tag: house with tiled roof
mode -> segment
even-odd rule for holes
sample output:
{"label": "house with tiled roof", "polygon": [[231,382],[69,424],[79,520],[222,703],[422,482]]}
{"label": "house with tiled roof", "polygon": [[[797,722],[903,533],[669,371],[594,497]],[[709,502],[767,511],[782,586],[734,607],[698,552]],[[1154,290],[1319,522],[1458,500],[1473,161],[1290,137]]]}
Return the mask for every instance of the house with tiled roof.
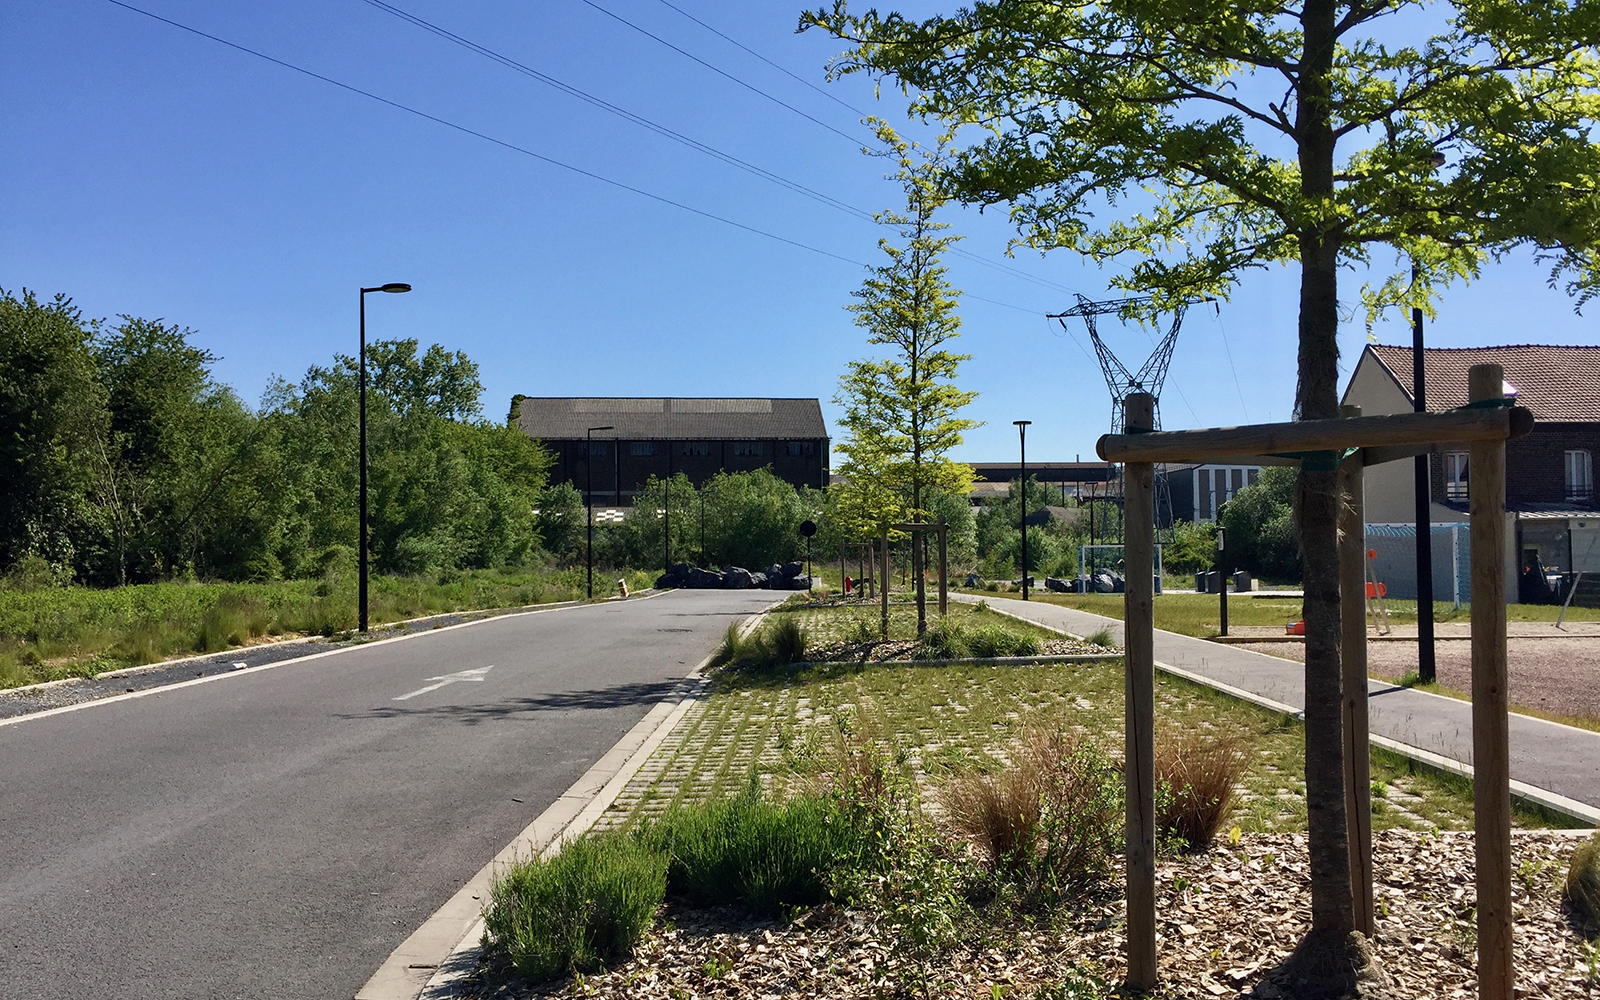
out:
{"label": "house with tiled roof", "polygon": [[550,482],[570,482],[582,493],[592,486],[595,502],[626,507],[651,475],[664,480],[682,472],[698,487],[718,473],[766,468],[795,486],[826,487],[829,477],[829,438],[818,398],[594,397],[517,397],[513,398],[512,425],[547,446],[554,457]]}
{"label": "house with tiled roof", "polygon": [[[1600,346],[1512,345],[1495,347],[1427,349],[1423,353],[1426,409],[1436,412],[1466,405],[1468,370],[1475,364],[1498,363],[1519,404],[1532,412],[1537,422],[1532,433],[1507,443],[1507,508],[1513,523],[1507,564],[1518,571],[1538,564],[1551,573],[1600,573],[1600,509],[1595,505],[1594,458],[1600,451]],[[1346,387],[1343,402],[1360,406],[1365,416],[1413,411],[1414,359],[1412,347],[1371,344],[1365,348]],[[1438,444],[1429,455],[1430,512],[1436,536],[1444,525],[1461,524],[1452,537],[1464,535],[1471,468],[1466,444]],[[1408,461],[1370,467],[1365,474],[1365,502],[1370,538],[1389,526],[1415,525],[1414,466]],[[1435,599],[1450,600],[1453,566],[1443,565],[1435,543]]]}

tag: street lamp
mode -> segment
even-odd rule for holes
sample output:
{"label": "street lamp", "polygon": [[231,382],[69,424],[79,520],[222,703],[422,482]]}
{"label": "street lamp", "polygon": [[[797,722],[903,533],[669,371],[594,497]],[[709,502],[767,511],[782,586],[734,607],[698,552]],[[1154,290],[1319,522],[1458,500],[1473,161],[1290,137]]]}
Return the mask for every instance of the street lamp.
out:
{"label": "street lamp", "polygon": [[358,622],[359,632],[368,632],[368,577],[369,555],[368,530],[368,481],[366,399],[367,384],[365,354],[365,294],[371,292],[404,293],[413,290],[410,284],[394,282],[375,287],[360,287],[359,394],[359,544]]}
{"label": "street lamp", "polygon": [[592,556],[593,536],[593,514],[592,467],[593,463],[592,448],[592,433],[596,431],[606,431],[615,430],[613,425],[586,428],[586,449],[585,453],[586,475],[587,539],[586,553],[587,579],[587,599],[593,600],[593,560]]}
{"label": "street lamp", "polygon": [[1026,427],[1032,423],[1028,420],[1017,420],[1012,422],[1018,427],[1020,452],[1020,503],[1021,513],[1020,518],[1022,569],[1022,600],[1028,600],[1029,582],[1027,533],[1026,474],[1025,437]]}

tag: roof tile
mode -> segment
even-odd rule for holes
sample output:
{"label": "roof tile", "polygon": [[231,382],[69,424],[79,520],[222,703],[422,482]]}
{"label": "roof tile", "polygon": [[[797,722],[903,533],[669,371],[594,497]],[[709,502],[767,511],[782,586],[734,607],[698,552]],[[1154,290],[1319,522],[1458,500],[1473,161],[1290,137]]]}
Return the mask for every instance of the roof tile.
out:
{"label": "roof tile", "polygon": [[[1476,348],[1428,348],[1424,350],[1427,408],[1435,412],[1467,404],[1468,369],[1475,364],[1492,363],[1502,365],[1505,379],[1517,390],[1518,403],[1532,411],[1536,419],[1543,422],[1600,422],[1600,346],[1512,345]],[[1413,352],[1412,347],[1372,344],[1365,348],[1391,373],[1409,398],[1413,396]]]}

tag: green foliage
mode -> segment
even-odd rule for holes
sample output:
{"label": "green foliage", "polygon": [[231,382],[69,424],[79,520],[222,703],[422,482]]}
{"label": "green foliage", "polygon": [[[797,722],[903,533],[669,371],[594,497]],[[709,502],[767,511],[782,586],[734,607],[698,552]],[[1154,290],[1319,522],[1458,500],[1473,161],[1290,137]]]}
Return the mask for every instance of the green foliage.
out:
{"label": "green foliage", "polygon": [[571,840],[554,857],[516,862],[494,881],[484,915],[484,946],[491,959],[504,962],[527,979],[542,981],[572,972],[593,972],[629,955],[652,921],[667,888],[667,858],[630,835],[614,833]]}
{"label": "green foliage", "polygon": [[586,512],[581,495],[571,483],[561,482],[550,486],[541,494],[536,524],[542,544],[548,552],[565,559],[571,559],[582,553],[586,538]]}
{"label": "green foliage", "polygon": [[1293,507],[1295,474],[1293,469],[1285,467],[1265,467],[1258,484],[1241,489],[1222,509],[1222,523],[1226,536],[1226,570],[1245,569],[1259,577],[1277,582],[1297,582],[1301,576],[1301,563]]}
{"label": "green foliage", "polygon": [[755,786],[741,795],[700,805],[675,808],[639,832],[640,841],[669,856],[668,892],[701,904],[741,904],[764,916],[778,916],[793,908],[827,902],[836,872],[859,863],[866,845],[862,833],[835,798],[804,794],[779,803],[766,800]]}
{"label": "green foliage", "polygon": [[1162,568],[1168,572],[1188,574],[1211,570],[1215,564],[1216,526],[1212,523],[1180,521],[1173,525],[1172,538],[1162,546]]}
{"label": "green foliage", "polygon": [[[798,533],[799,524],[815,513],[802,506],[800,495],[792,485],[764,468],[746,473],[719,473],[702,487],[706,511],[706,564],[721,566],[739,566],[754,570],[763,570],[773,563],[790,560],[804,552],[803,540]],[[651,565],[659,559],[658,555],[642,564]]]}
{"label": "green foliage", "polygon": [[955,387],[959,364],[971,356],[951,352],[943,346],[959,335],[958,294],[947,282],[940,256],[959,238],[940,234],[949,227],[932,219],[947,197],[936,183],[948,136],[931,153],[898,136],[887,123],[873,120],[884,155],[897,164],[892,178],[901,184],[906,194],[906,210],[878,212],[875,220],[894,231],[896,239],[882,238],[878,243],[890,261],[874,269],[848,308],[868,335],[868,344],[889,348],[889,357],[850,361],[835,400],[844,408],[840,490],[850,496],[840,508],[854,537],[874,537],[888,524],[928,517],[927,501],[934,490],[963,495],[970,489],[971,469],[945,456],[976,423],[957,415],[977,394]]}
{"label": "green foliage", "polygon": [[1564,888],[1565,897],[1581,908],[1590,922],[1600,925],[1600,832],[1576,847],[1571,857]]}

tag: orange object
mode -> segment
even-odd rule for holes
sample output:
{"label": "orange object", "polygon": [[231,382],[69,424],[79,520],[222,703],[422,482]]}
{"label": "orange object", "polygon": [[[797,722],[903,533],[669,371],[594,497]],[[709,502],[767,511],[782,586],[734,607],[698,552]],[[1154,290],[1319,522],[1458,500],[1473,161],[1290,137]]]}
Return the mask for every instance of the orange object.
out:
{"label": "orange object", "polygon": [[1286,634],[1305,636],[1305,623],[1303,619],[1296,622],[1287,623],[1286,628]]}
{"label": "orange object", "polygon": [[1387,591],[1386,584],[1380,582],[1374,583],[1369,581],[1366,585],[1366,595],[1368,599],[1372,599],[1386,596]]}

